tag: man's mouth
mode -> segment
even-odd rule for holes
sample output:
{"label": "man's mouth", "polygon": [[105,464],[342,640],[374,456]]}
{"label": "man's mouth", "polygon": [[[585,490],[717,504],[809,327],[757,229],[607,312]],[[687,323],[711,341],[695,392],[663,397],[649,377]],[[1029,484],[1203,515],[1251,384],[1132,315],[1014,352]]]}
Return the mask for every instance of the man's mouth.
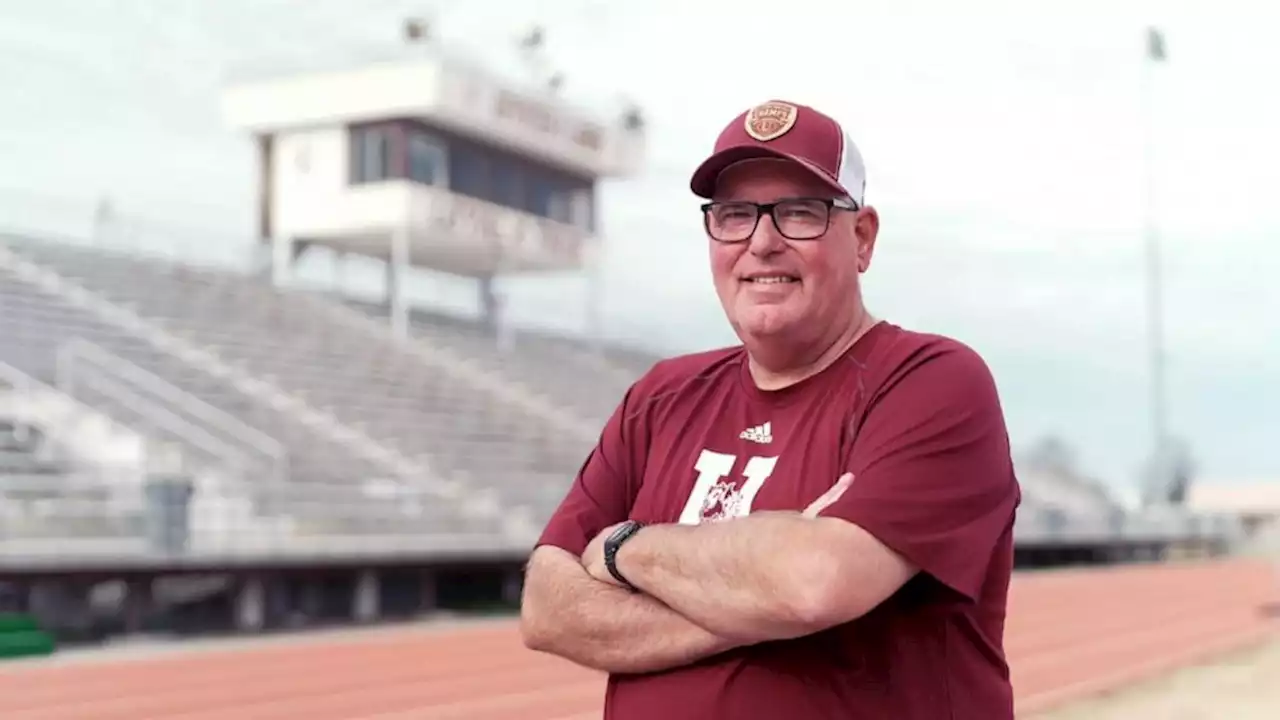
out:
{"label": "man's mouth", "polygon": [[773,285],[799,282],[799,278],[793,275],[777,274],[760,274],[756,275],[749,275],[742,278],[743,282],[760,285]]}

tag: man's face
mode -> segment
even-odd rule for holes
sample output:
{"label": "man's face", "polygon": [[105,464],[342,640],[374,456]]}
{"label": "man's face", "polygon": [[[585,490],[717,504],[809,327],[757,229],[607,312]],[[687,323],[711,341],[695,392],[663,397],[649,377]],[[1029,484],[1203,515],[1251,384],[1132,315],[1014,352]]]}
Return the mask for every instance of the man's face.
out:
{"label": "man's face", "polygon": [[[878,225],[875,212],[869,208],[859,211],[832,209],[826,232],[815,239],[795,240],[783,236],[768,215],[763,212],[752,236],[744,242],[723,243],[709,237],[711,264],[716,290],[731,325],[744,341],[776,339],[783,342],[809,344],[827,335],[838,336],[860,309],[859,274],[869,267]],[[770,203],[789,198],[833,198],[835,192],[803,168],[787,160],[749,160],[730,167],[720,175],[714,201]]]}

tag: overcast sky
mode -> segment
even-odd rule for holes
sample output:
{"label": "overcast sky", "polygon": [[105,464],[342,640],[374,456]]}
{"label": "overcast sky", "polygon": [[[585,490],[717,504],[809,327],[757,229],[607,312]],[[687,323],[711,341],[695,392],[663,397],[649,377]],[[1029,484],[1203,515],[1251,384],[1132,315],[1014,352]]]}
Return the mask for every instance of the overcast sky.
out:
{"label": "overcast sky", "polygon": [[[199,253],[242,253],[252,224],[253,170],[246,140],[226,130],[218,114],[218,89],[229,75],[298,65],[349,64],[396,46],[401,17],[434,8],[445,39],[500,66],[514,68],[513,38],[533,21],[547,24],[552,62],[568,73],[568,94],[599,106],[626,94],[643,104],[652,122],[648,165],[642,177],[607,184],[602,195],[607,252],[601,282],[606,330],[678,352],[733,342],[712,294],[689,175],[725,122],[754,102],[777,96],[819,106],[840,118],[858,142],[869,167],[868,200],[882,212],[882,237],[868,283],[873,312],[906,326],[954,335],[981,350],[998,374],[1015,441],[1057,431],[1078,445],[1087,466],[1117,485],[1128,484],[1148,447],[1141,249],[1144,27],[1154,21],[1166,32],[1169,63],[1149,69],[1156,214],[1167,267],[1172,425],[1190,438],[1208,477],[1280,476],[1280,293],[1274,280],[1280,273],[1280,101],[1273,89],[1280,62],[1277,14],[1254,2],[988,2],[653,1],[624,3],[581,0],[410,2],[314,0],[33,0],[6,2],[0,33],[0,151],[9,170],[0,181],[0,224],[83,233],[96,195],[105,192],[157,242]],[[580,280],[515,286],[521,315],[580,327],[588,289]],[[423,294],[454,305],[469,300],[463,288],[440,280]]]}

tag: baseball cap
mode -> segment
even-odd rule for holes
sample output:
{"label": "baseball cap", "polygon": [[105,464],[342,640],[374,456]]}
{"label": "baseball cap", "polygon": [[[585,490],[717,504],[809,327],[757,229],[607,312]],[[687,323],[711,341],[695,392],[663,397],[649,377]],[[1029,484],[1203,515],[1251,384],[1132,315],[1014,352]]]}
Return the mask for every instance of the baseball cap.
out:
{"label": "baseball cap", "polygon": [[777,158],[793,161],[805,167],[834,189],[849,197],[861,206],[864,202],[865,184],[865,167],[860,152],[839,123],[831,117],[808,106],[780,100],[770,100],[745,111],[726,126],[717,139],[713,153],[693,173],[690,186],[695,195],[704,198],[712,197],[720,174],[731,165],[744,160],[763,158]]}

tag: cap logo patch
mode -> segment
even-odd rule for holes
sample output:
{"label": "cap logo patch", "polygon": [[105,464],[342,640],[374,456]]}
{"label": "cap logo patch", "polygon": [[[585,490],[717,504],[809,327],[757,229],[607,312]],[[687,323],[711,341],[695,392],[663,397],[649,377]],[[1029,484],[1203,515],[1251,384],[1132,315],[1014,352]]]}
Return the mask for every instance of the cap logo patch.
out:
{"label": "cap logo patch", "polygon": [[757,141],[764,142],[774,140],[784,135],[792,129],[796,121],[798,113],[796,106],[787,103],[772,101],[757,106],[748,111],[744,121],[746,133]]}

